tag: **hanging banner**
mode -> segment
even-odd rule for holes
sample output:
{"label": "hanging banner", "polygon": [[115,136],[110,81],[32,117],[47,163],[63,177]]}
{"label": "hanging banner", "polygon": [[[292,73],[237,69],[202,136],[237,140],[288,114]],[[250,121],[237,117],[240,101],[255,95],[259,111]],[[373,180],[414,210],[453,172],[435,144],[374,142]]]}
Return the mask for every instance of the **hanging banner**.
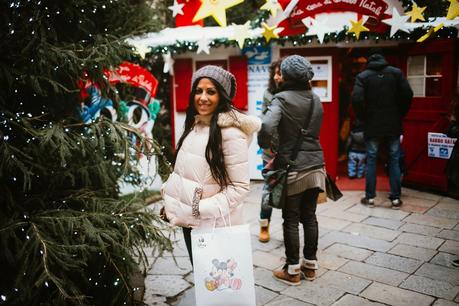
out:
{"label": "hanging banner", "polygon": [[[243,48],[242,53],[247,57],[248,69],[248,113],[255,116],[261,116],[261,108],[263,101],[263,95],[268,85],[269,77],[269,68],[271,61],[271,47],[263,47],[258,47]],[[262,159],[261,157],[262,151],[256,141],[252,141],[249,150],[250,178],[253,179],[262,179],[261,171],[263,167]]]}
{"label": "hanging banner", "polygon": [[[361,15],[369,16],[374,21],[370,21],[374,26],[378,25],[380,20],[389,17],[385,13],[388,8],[388,4],[383,0],[304,0],[300,0],[288,18],[279,24],[279,26],[284,28],[284,30],[278,34],[281,36],[300,34],[305,32],[306,28],[301,20],[307,17],[314,17],[319,14],[326,13],[335,13],[352,12]],[[278,0],[284,10],[290,1],[290,0]]]}
{"label": "hanging banner", "polygon": [[[371,16],[380,19],[388,8],[387,3],[382,0],[318,0],[314,1],[306,0],[300,0],[297,5],[293,10],[289,18],[298,19],[302,19],[306,17],[313,17],[318,14],[322,13],[341,12],[354,12],[362,15]],[[288,1],[280,1],[280,3],[285,2],[290,2]]]}

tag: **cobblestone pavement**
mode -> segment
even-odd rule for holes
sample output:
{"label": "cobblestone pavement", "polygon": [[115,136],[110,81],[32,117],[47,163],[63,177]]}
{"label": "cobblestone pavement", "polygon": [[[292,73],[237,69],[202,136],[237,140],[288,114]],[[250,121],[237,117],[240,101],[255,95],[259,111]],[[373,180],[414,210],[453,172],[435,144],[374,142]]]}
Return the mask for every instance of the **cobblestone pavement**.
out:
{"label": "cobblestone pavement", "polygon": [[[459,305],[459,269],[451,266],[451,260],[459,257],[459,201],[438,195],[403,188],[403,205],[401,210],[392,210],[386,194],[381,192],[376,200],[376,208],[365,207],[358,202],[363,192],[350,191],[344,192],[344,197],[337,202],[329,202],[319,205],[317,212],[320,231],[318,260],[320,267],[317,279],[312,282],[302,281],[301,286],[289,286],[271,278],[272,270],[280,267],[285,259],[282,238],[282,218],[279,210],[274,210],[271,225],[271,242],[263,244],[257,241],[261,183],[253,183],[250,194],[244,204],[246,222],[250,223],[256,291],[257,305],[287,305],[291,306],[308,305]],[[174,252],[176,263],[170,253],[158,258],[151,267],[145,280],[145,292],[144,301],[149,305],[175,305],[186,306],[195,304],[192,269],[187,254],[181,231],[177,233]]]}

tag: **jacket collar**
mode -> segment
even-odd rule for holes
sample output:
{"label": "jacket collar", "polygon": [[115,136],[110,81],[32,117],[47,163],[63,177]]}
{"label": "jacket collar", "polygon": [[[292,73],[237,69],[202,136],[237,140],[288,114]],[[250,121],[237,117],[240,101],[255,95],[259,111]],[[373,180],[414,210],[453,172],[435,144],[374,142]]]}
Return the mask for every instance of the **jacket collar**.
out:
{"label": "jacket collar", "polygon": [[[239,129],[246,134],[250,135],[260,130],[261,126],[261,120],[257,117],[249,115],[244,114],[237,111],[228,111],[230,112],[220,113],[219,115],[217,123],[219,127],[223,128],[230,127],[235,127]],[[199,114],[195,116],[195,124],[210,125],[212,115],[203,116]]]}

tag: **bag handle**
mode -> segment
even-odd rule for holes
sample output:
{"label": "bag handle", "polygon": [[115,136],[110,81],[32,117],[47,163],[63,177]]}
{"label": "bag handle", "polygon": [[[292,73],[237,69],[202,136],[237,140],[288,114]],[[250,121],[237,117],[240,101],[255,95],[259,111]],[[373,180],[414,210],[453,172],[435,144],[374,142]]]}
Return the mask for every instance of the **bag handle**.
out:
{"label": "bag handle", "polygon": [[[226,222],[225,215],[224,215],[220,206],[217,206],[218,209],[220,214],[220,218],[223,220],[224,226],[225,227],[230,227],[232,226],[231,221],[231,215],[232,214],[228,213],[228,223]],[[214,223],[212,233],[215,230],[217,221],[217,217],[214,218]],[[226,194],[225,192],[225,197],[227,197]]]}

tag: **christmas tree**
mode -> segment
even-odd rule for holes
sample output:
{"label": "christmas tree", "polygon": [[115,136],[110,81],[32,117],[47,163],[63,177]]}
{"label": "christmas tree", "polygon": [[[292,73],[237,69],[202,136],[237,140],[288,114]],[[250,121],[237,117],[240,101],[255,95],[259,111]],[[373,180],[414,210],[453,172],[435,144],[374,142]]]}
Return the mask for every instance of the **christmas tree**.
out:
{"label": "christmas tree", "polygon": [[[18,0],[0,2],[0,123],[0,281],[0,305],[127,305],[135,303],[133,296],[136,289],[130,285],[130,276],[146,258],[142,250],[145,245],[171,250],[171,244],[165,235],[158,217],[145,209],[142,199],[136,196],[124,198],[119,196],[118,181],[135,176],[134,158],[140,153],[150,156],[160,153],[157,144],[141,137],[137,130],[122,122],[113,122],[103,117],[90,123],[83,123],[79,112],[82,103],[80,82],[83,78],[97,85],[103,97],[110,98],[117,105],[120,99],[118,90],[109,83],[103,71],[115,69],[123,60],[135,60],[131,47],[124,42],[127,37],[147,31],[158,30],[163,21],[157,15],[166,9],[156,10],[143,0],[59,0]],[[157,158],[162,165],[158,169],[168,168],[163,159]],[[137,141],[132,144],[132,134]]]}

